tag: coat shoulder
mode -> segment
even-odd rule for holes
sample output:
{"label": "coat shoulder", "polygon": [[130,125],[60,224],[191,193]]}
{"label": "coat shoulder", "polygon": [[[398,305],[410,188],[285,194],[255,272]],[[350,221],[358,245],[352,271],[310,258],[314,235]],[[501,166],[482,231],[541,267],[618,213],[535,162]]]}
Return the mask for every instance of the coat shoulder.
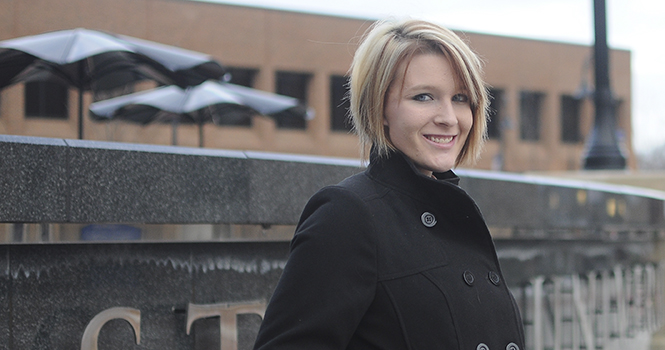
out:
{"label": "coat shoulder", "polygon": [[340,237],[346,235],[367,235],[374,231],[373,223],[366,219],[372,215],[372,209],[366,199],[371,196],[371,191],[367,191],[367,183],[362,177],[362,173],[346,179],[339,184],[323,187],[310,198],[303,211],[296,232],[296,236],[306,228],[317,227],[313,232],[328,234]]}
{"label": "coat shoulder", "polygon": [[356,194],[360,198],[365,201],[369,201],[383,196],[388,192],[388,188],[371,179],[366,172],[359,173],[347,178],[339,183],[336,187],[350,191]]}

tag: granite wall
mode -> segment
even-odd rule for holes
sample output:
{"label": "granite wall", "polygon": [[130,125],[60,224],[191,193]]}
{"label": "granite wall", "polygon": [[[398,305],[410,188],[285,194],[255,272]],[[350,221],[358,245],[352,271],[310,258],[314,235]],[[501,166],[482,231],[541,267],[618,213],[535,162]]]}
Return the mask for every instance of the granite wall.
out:
{"label": "granite wall", "polygon": [[[250,349],[265,305],[281,273],[288,254],[288,242],[165,242],[0,244],[0,349],[97,349],[161,349]],[[307,199],[320,187],[334,183],[362,170],[358,161],[352,160],[250,152],[98,142],[0,135],[0,223],[109,223],[294,225]],[[665,234],[664,193],[633,188],[460,169],[461,185],[476,199],[496,240],[497,250],[509,285],[517,286],[536,275],[580,272],[653,260],[654,253]]]}
{"label": "granite wall", "polygon": [[[224,350],[250,349],[261,321],[261,314],[283,269],[288,252],[288,242],[238,243],[206,243],[94,244],[0,245],[0,349],[98,349],[132,349],[219,349],[223,341],[227,341]],[[128,321],[131,310],[138,313],[136,332]],[[221,327],[230,331],[233,336],[221,337]],[[115,316],[103,318],[109,310],[116,311]],[[212,313],[201,313],[197,308],[212,309]],[[136,335],[140,335],[138,346]]]}

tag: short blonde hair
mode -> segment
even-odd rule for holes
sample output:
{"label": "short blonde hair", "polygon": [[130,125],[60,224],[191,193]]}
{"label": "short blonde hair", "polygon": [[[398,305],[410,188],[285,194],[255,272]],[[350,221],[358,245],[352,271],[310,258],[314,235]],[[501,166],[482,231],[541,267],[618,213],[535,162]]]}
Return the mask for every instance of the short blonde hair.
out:
{"label": "short blonde hair", "polygon": [[468,92],[473,116],[473,124],[466,141],[456,161],[455,166],[465,162],[473,162],[478,158],[486,138],[488,98],[487,89],[482,78],[482,62],[466,43],[450,30],[426,21],[409,19],[397,21],[390,20],[378,21],[369,28],[361,44],[354,55],[350,76],[350,112],[354,128],[361,141],[362,158],[366,158],[366,150],[368,146],[373,145],[380,156],[384,156],[396,149],[387,138],[383,121],[386,96],[392,82],[397,80],[397,74],[404,74],[397,71],[399,64],[409,59],[419,52],[433,52],[442,53],[450,62],[457,75],[457,82]]}

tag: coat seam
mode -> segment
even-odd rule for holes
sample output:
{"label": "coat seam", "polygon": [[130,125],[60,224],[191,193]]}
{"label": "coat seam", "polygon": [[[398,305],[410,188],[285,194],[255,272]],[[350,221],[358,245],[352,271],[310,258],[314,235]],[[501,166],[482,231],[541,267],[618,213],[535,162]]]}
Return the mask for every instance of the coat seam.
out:
{"label": "coat seam", "polygon": [[[375,291],[374,295],[376,296],[376,284],[378,284],[379,280],[378,257],[379,253],[378,234],[376,227],[374,218],[372,216],[371,220],[368,220],[371,227],[371,239],[373,247],[374,257],[373,255],[374,265],[374,273]],[[385,192],[382,196],[369,196],[364,198],[350,188],[344,186],[336,185],[335,185],[329,187],[333,187],[350,194],[362,203],[368,213],[372,213],[373,212],[369,209],[368,202],[379,198],[385,196]]]}
{"label": "coat seam", "polygon": [[447,261],[438,263],[416,268],[406,271],[404,271],[388,274],[379,277],[379,282],[398,279],[423,273],[436,268],[447,266],[450,263]]}
{"label": "coat seam", "polygon": [[426,271],[421,274],[432,283],[442,294],[447,306],[447,308],[451,314],[450,316],[452,324],[452,328],[454,329],[457,340],[457,346],[460,350],[462,344],[462,340],[460,334],[459,334],[457,325],[455,323],[455,318],[452,311],[453,309],[450,304],[448,296],[444,290],[430,273],[429,271]]}
{"label": "coat seam", "polygon": [[383,285],[382,286],[391,302],[394,312],[397,317],[404,340],[408,350],[413,350],[405,325],[403,317],[401,314],[396,302],[389,288]]}

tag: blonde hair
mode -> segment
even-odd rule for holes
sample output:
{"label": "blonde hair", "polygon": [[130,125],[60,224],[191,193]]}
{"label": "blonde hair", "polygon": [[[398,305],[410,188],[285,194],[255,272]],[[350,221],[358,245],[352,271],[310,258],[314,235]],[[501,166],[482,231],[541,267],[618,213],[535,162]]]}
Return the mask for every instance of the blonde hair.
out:
{"label": "blonde hair", "polygon": [[473,117],[473,124],[466,141],[456,161],[456,166],[464,162],[473,162],[478,158],[486,138],[488,98],[487,90],[482,77],[482,62],[466,43],[450,30],[426,21],[409,19],[398,21],[385,20],[377,22],[369,28],[353,59],[350,76],[350,112],[354,128],[361,141],[361,155],[365,160],[367,146],[373,145],[380,156],[385,156],[395,149],[387,137],[383,123],[385,98],[392,82],[396,80],[400,63],[410,59],[414,54],[422,52],[434,52],[443,54],[449,61],[457,75],[458,82],[464,90],[468,91]]}

